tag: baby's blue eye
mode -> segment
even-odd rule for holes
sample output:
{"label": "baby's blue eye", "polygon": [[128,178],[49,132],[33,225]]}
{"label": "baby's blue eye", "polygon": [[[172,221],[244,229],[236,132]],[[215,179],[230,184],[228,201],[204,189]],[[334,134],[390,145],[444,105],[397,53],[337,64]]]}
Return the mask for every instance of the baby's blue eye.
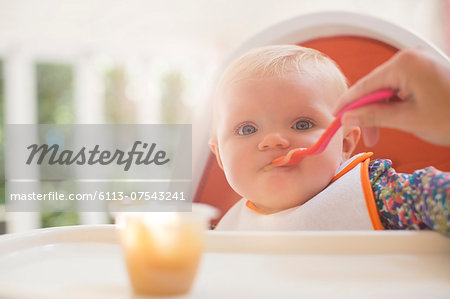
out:
{"label": "baby's blue eye", "polygon": [[241,126],[238,130],[238,134],[241,135],[249,135],[254,133],[258,130],[257,129],[255,126],[247,124],[248,125]]}
{"label": "baby's blue eye", "polygon": [[300,120],[295,123],[292,128],[298,130],[306,130],[312,128],[313,124],[309,121],[305,120]]}

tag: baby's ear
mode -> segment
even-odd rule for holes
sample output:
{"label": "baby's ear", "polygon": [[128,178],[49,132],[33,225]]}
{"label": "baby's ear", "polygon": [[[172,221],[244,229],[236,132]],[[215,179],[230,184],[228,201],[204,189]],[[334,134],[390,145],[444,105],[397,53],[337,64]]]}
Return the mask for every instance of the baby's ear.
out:
{"label": "baby's ear", "polygon": [[361,131],[359,127],[351,126],[353,127],[344,127],[343,136],[343,145],[342,150],[343,148],[342,154],[344,161],[350,158],[357,145],[361,135]]}
{"label": "baby's ear", "polygon": [[220,155],[217,139],[210,139],[209,142],[209,146],[211,150],[216,157],[216,159],[220,168],[223,170],[223,166]]}

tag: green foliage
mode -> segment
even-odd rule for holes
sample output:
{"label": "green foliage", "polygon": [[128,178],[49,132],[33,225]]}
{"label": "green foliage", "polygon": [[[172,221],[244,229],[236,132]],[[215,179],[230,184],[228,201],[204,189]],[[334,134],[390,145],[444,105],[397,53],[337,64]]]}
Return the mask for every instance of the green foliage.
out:
{"label": "green foliage", "polygon": [[42,212],[41,215],[41,226],[44,228],[49,227],[62,226],[75,225],[79,224],[78,212]]}
{"label": "green foliage", "polygon": [[58,124],[69,124],[74,122],[73,103],[73,75],[72,66],[68,65],[42,64],[36,64],[37,86],[37,94],[39,106],[38,112],[39,116],[39,123]]}
{"label": "green foliage", "polygon": [[[73,69],[71,65],[49,64],[43,64],[41,63],[36,65],[37,92],[38,104],[38,115],[39,123],[44,124],[73,124],[75,120],[73,103],[74,103],[73,97],[74,93],[73,82]],[[56,212],[41,212],[41,221],[42,227],[48,227],[72,225],[79,224],[78,213],[74,212],[67,212],[60,211]]]}

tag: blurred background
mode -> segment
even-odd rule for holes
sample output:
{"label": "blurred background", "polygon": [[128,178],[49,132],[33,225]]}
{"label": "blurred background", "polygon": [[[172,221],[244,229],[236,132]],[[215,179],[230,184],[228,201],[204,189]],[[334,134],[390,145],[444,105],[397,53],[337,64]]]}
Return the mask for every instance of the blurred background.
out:
{"label": "blurred background", "polygon": [[407,28],[434,44],[448,55],[450,51],[450,1],[444,0],[250,0],[165,0],[80,0],[76,1],[46,0],[0,0],[0,233],[22,231],[34,228],[66,225],[108,223],[112,220],[102,213],[5,213],[5,194],[3,129],[5,123],[46,123],[50,124],[97,123],[131,124],[150,123],[189,123],[201,113],[202,104],[208,100],[217,73],[221,65],[232,51],[255,34],[272,25],[298,15],[327,10],[337,10],[361,13],[377,17]]}

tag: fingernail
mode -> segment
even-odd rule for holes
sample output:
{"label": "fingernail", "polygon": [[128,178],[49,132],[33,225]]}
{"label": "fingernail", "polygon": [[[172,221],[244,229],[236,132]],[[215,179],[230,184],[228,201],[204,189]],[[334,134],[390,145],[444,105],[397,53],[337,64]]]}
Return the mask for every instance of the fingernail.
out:
{"label": "fingernail", "polygon": [[359,126],[360,124],[359,118],[357,117],[350,116],[348,117],[344,117],[342,120],[342,124],[349,126]]}

